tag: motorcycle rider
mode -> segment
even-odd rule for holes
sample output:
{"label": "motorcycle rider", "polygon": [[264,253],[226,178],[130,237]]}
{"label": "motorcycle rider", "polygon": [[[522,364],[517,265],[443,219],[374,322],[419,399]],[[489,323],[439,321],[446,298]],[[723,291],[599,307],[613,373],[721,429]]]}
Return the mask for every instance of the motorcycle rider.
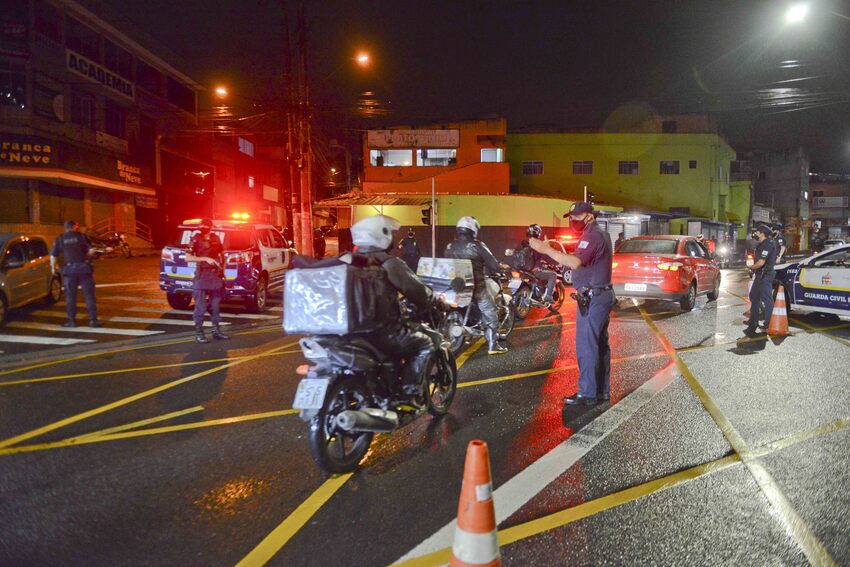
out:
{"label": "motorcycle rider", "polygon": [[477,239],[477,235],[480,229],[480,224],[473,216],[464,216],[456,223],[456,239],[446,247],[444,256],[448,258],[471,260],[474,280],[473,300],[476,304],[481,314],[481,321],[485,331],[485,336],[488,342],[488,354],[493,355],[504,354],[509,350],[498,343],[499,337],[499,328],[498,313],[494,299],[487,291],[485,281],[485,268],[491,273],[496,273],[509,268],[506,264],[500,264],[485,243]]}
{"label": "motorcycle rider", "polygon": [[404,394],[413,397],[418,404],[422,393],[420,386],[427,362],[434,351],[434,344],[427,335],[403,324],[398,297],[399,292],[421,311],[437,308],[442,310],[449,308],[434,295],[431,289],[421,282],[402,259],[389,254],[394,242],[393,232],[400,229],[400,221],[388,216],[379,215],[361,219],[350,228],[353,243],[357,248],[357,252],[343,255],[340,259],[345,262],[347,256],[351,264],[357,266],[359,262],[379,264],[383,269],[388,283],[387,290],[391,290],[391,297],[384,298],[378,304],[393,305],[392,313],[378,313],[384,325],[378,330],[364,334],[365,338],[380,351],[407,359],[402,378],[402,389]]}
{"label": "motorcycle rider", "polygon": [[[523,240],[514,254],[516,261],[516,267],[525,271],[530,272],[539,280],[547,282],[543,300],[544,305],[552,311],[553,293],[556,283],[557,275],[554,271],[546,269],[545,261],[547,257],[537,252],[530,247],[528,240]],[[541,239],[543,231],[542,227],[538,224],[533,224],[528,226],[526,233],[526,237]]]}

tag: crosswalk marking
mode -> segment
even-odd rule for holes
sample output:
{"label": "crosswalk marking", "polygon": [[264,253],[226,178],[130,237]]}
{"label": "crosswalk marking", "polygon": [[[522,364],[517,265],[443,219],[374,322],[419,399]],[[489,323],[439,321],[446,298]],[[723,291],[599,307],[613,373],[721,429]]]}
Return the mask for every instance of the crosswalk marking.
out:
{"label": "crosswalk marking", "polygon": [[60,338],[36,336],[25,336],[0,334],[0,343],[14,343],[33,344],[56,345],[71,345],[96,342],[95,340],[87,339]]}
{"label": "crosswalk marking", "polygon": [[153,303],[163,305],[167,305],[166,299],[164,297],[160,298],[138,297],[121,296],[103,295],[99,294],[97,298],[99,302],[100,300],[109,301],[132,302]]}
{"label": "crosswalk marking", "polygon": [[[170,315],[187,315],[192,313],[188,311],[168,310],[159,309],[152,307],[134,306],[126,309],[128,311],[138,312],[159,313]],[[272,320],[279,319],[279,316],[265,315],[260,314],[240,313],[236,314],[230,313],[221,313],[222,317],[251,319],[262,320]]]}
{"label": "crosswalk marking", "polygon": [[[154,325],[194,326],[193,320],[146,317],[135,317],[113,316],[101,318],[104,321],[122,323],[136,323]],[[54,318],[66,318],[65,313],[41,310],[39,311],[34,311],[32,315]],[[205,321],[204,326],[207,327],[212,326],[211,321]],[[221,325],[230,325],[230,322],[222,321]]]}
{"label": "crosswalk marking", "polygon": [[165,331],[156,331],[136,329],[116,328],[108,328],[104,327],[98,328],[85,327],[81,326],[73,328],[65,328],[58,325],[15,321],[7,323],[5,327],[35,330],[46,330],[56,332],[70,332],[79,333],[104,334],[134,336],[145,336],[165,333]]}

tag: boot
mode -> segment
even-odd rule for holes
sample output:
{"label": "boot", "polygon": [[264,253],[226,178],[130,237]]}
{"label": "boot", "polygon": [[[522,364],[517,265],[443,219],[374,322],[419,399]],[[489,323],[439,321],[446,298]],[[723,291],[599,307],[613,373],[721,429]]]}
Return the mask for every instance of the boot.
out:
{"label": "boot", "polygon": [[484,332],[488,342],[488,355],[496,355],[508,353],[508,349],[498,343],[498,334],[496,330],[492,329],[488,329]]}
{"label": "boot", "polygon": [[195,341],[197,343],[205,344],[210,342],[206,336],[202,327],[196,328]]}
{"label": "boot", "polygon": [[229,340],[231,337],[223,333],[218,325],[215,325],[212,330],[212,337],[217,340]]}

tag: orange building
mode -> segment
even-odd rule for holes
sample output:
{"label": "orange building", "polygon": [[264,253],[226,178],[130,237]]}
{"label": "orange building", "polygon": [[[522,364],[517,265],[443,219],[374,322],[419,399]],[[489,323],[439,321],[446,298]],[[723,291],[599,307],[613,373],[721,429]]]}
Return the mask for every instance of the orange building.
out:
{"label": "orange building", "polygon": [[455,194],[509,193],[509,165],[506,160],[506,119],[495,119],[433,125],[416,128],[399,128],[367,131],[363,149],[364,174],[363,191],[367,194],[404,193],[431,194],[432,181],[437,192]]}

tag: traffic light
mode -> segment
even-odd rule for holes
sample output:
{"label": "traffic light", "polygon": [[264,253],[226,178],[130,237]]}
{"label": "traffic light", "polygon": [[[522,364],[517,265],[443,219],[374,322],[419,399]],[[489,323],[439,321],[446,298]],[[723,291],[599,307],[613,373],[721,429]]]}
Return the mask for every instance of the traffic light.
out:
{"label": "traffic light", "polygon": [[421,210],[422,215],[421,220],[424,225],[432,225],[432,208],[433,207],[429,206]]}
{"label": "traffic light", "polygon": [[587,196],[588,201],[591,205],[594,204],[595,197],[594,193],[590,192],[589,193],[588,191]]}

